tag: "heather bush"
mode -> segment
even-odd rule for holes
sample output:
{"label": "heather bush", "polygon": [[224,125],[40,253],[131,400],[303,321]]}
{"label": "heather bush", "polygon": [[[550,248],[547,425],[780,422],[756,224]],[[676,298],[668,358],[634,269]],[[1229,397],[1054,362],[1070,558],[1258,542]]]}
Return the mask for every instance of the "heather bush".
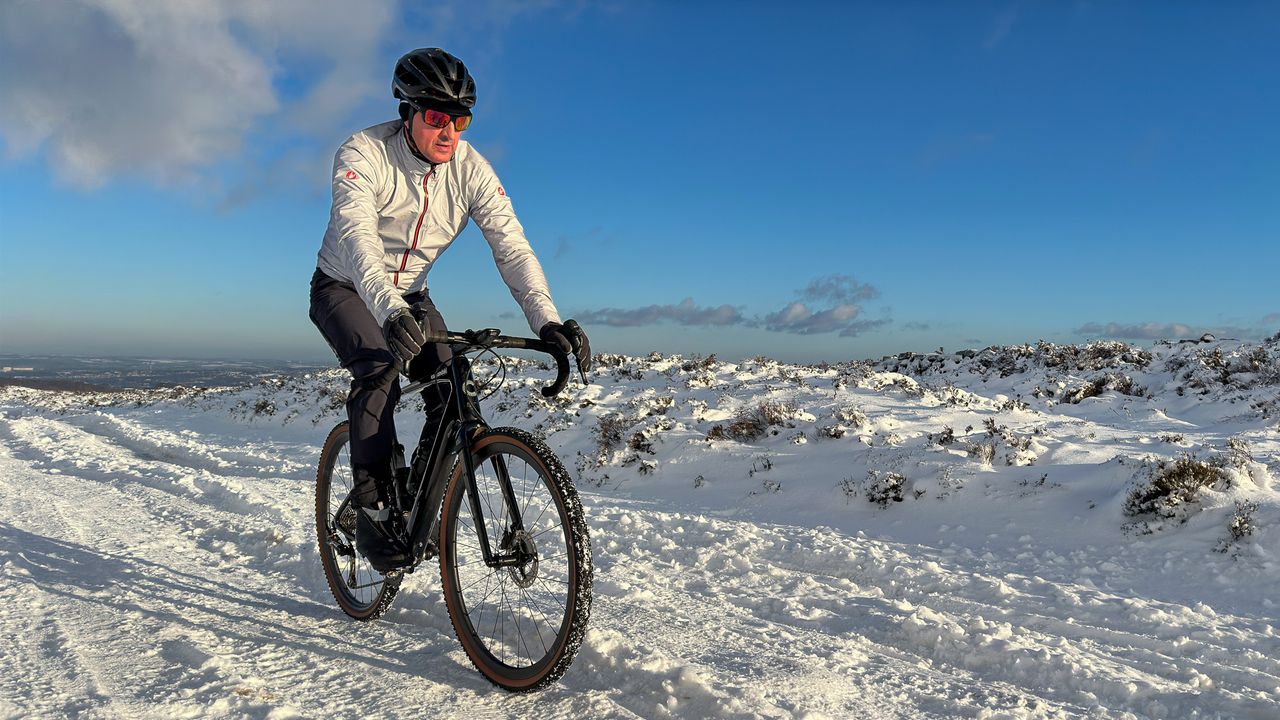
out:
{"label": "heather bush", "polygon": [[774,427],[787,426],[795,413],[795,407],[788,403],[767,401],[755,406],[742,409],[727,425],[717,424],[708,433],[708,439],[732,439],[741,442],[752,442],[762,437]]}
{"label": "heather bush", "polygon": [[1123,395],[1138,397],[1150,397],[1148,390],[1136,384],[1132,378],[1127,375],[1116,373],[1106,373],[1095,378],[1076,390],[1065,393],[1062,398],[1064,403],[1077,404],[1087,398],[1101,396],[1106,390],[1113,390]]}
{"label": "heather bush", "polygon": [[870,469],[864,487],[864,494],[869,501],[883,508],[888,506],[888,502],[902,502],[904,498],[904,493],[906,481],[905,477],[899,473],[890,471],[883,473]]}
{"label": "heather bush", "polygon": [[1256,502],[1249,500],[1236,502],[1234,512],[1228,526],[1232,542],[1237,542],[1253,534],[1256,527],[1252,514],[1257,511],[1259,506]]}
{"label": "heather bush", "polygon": [[1186,507],[1195,502],[1200,491],[1226,481],[1226,473],[1214,464],[1197,459],[1194,455],[1185,454],[1172,462],[1161,460],[1146,472],[1147,477],[1132,488],[1124,504],[1125,515],[1134,516],[1153,514],[1162,518],[1185,517]]}
{"label": "heather bush", "polygon": [[600,417],[592,431],[596,439],[599,456],[604,457],[616,450],[622,444],[624,432],[630,426],[620,413],[612,413]]}

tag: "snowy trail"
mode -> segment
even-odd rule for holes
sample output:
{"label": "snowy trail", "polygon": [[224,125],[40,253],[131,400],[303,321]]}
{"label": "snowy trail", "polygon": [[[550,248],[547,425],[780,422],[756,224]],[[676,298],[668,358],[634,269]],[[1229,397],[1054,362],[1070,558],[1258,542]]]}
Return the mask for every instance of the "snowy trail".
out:
{"label": "snowy trail", "polygon": [[[836,509],[786,511],[782,504],[809,470],[788,471],[786,445],[775,446],[771,470],[750,447],[715,462],[744,462],[784,487],[767,493],[748,472],[736,490],[704,460],[705,443],[672,458],[669,468],[702,473],[712,494],[692,504],[673,491],[640,498],[582,483],[597,570],[591,630],[573,667],[558,685],[533,696],[510,695],[491,686],[469,665],[452,632],[432,564],[409,578],[389,613],[374,624],[355,623],[337,611],[320,572],[310,515],[312,466],[325,428],[244,422],[214,404],[201,422],[188,406],[55,410],[22,396],[0,404],[0,581],[10,601],[0,606],[0,717],[241,717],[864,718],[1274,718],[1280,715],[1280,622],[1270,591],[1278,586],[1268,558],[1237,563],[1215,552],[1198,588],[1152,581],[1163,574],[1188,573],[1207,556],[1187,551],[1208,528],[1166,547],[1159,536],[1118,543],[1078,509],[1095,500],[1115,506],[1094,487],[1119,471],[1081,438],[1110,431],[1124,443],[1151,431],[1028,413],[1049,458],[1081,452],[1093,465],[1046,466],[1065,486],[988,479],[969,483],[976,502],[860,510],[839,528],[811,520]],[[942,424],[906,399],[879,394],[861,407],[904,437]],[[906,468],[943,453],[887,444],[881,455]],[[1099,538],[1086,544],[1060,527],[1038,533],[1035,526],[1055,519]],[[1261,449],[1275,446],[1268,429],[1244,429]],[[1225,569],[1238,568],[1240,587],[1224,585]],[[1071,486],[1071,473],[1087,473],[1095,485]],[[1000,513],[1015,503],[1029,519]],[[1265,463],[1254,473],[1269,492]],[[848,503],[832,483],[823,490]]]}

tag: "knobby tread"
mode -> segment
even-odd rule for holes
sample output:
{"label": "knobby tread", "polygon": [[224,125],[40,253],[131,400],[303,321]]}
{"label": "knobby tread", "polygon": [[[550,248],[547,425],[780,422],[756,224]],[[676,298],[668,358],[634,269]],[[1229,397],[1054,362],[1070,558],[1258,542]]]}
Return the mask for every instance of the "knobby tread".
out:
{"label": "knobby tread", "polygon": [[[546,443],[529,432],[511,427],[500,427],[488,430],[473,441],[473,455],[480,455],[488,445],[502,442],[518,447],[523,445],[532,458],[541,464],[563,500],[568,521],[568,528],[578,570],[569,629],[558,656],[539,676],[518,684],[501,675],[501,670],[489,667],[472,647],[450,597],[449,570],[446,560],[449,553],[440,552],[442,590],[446,596],[455,633],[470,661],[479,672],[496,685],[512,692],[534,692],[544,689],[562,677],[576,656],[585,637],[593,599],[593,565],[589,534],[584,511],[576,489],[561,462]],[[451,499],[466,468],[460,457],[453,467],[449,488],[444,497],[443,512],[448,515],[453,504]],[[440,547],[444,548],[447,529],[454,519],[442,516],[439,534]]]}

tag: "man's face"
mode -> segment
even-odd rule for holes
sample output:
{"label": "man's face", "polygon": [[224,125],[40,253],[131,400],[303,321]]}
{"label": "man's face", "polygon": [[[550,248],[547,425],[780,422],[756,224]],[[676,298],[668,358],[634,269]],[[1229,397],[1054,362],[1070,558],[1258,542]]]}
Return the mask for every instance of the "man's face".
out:
{"label": "man's face", "polygon": [[416,146],[423,155],[433,163],[444,163],[449,161],[455,152],[462,131],[457,130],[452,120],[443,127],[434,127],[426,122],[423,111],[417,111],[410,118],[410,132]]}

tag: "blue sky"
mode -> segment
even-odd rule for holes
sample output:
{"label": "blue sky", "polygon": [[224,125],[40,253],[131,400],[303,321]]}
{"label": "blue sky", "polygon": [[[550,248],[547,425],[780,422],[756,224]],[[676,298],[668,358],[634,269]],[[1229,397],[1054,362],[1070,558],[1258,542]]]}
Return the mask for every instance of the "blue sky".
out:
{"label": "blue sky", "polygon": [[[0,11],[0,166],[9,181],[0,193],[0,352],[329,359],[328,350],[306,317],[307,285],[328,214],[328,180],[333,151],[351,132],[395,116],[387,85],[395,58],[412,47],[439,45],[464,58],[477,78],[479,99],[468,139],[493,162],[543,263],[562,316],[580,318],[598,351],[719,354],[812,361],[1045,340],[1181,338],[1207,332],[1253,340],[1280,330],[1280,139],[1280,53],[1280,5],[1269,3],[982,2],[966,3],[514,2],[364,3],[292,1],[255,6],[229,2],[118,3],[84,2],[8,3]],[[470,228],[431,272],[432,295],[452,326],[527,330],[478,232]]]}

